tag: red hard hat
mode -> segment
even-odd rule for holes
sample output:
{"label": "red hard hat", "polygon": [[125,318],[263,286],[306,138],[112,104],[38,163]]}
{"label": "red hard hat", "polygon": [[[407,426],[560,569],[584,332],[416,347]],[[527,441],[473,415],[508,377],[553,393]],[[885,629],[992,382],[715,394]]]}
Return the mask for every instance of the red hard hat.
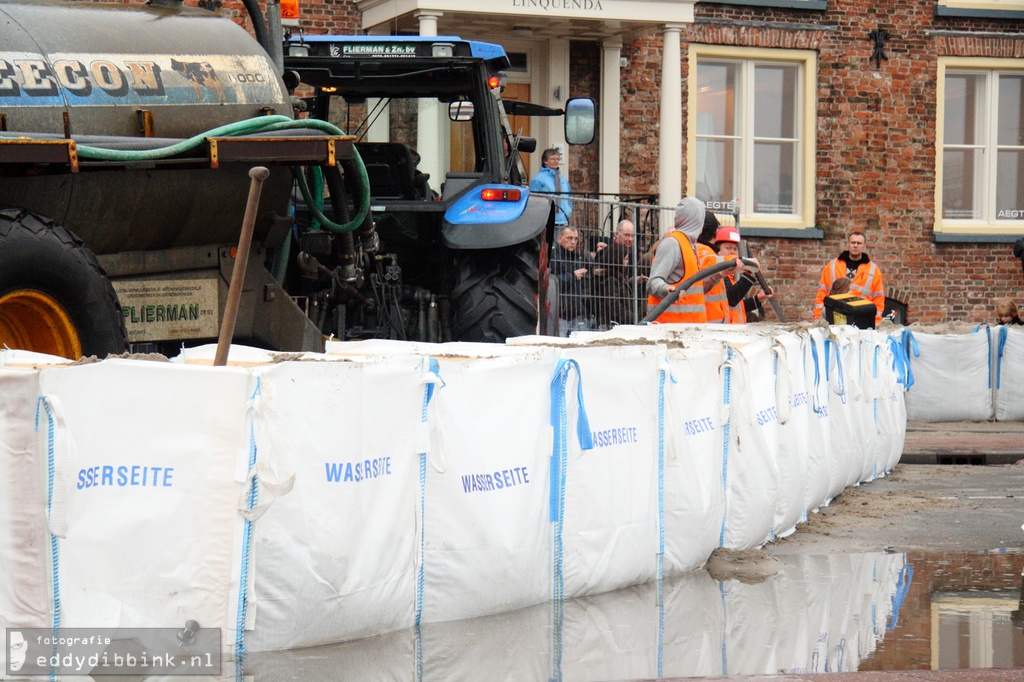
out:
{"label": "red hard hat", "polygon": [[718,242],[728,242],[739,243],[741,240],[738,230],[733,226],[724,226],[717,229],[715,241]]}

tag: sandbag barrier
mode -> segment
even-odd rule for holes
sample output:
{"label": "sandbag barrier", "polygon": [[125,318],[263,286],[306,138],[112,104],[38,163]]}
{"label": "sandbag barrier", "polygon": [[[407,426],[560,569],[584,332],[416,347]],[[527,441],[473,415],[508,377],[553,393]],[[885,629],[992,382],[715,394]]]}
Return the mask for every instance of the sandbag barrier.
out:
{"label": "sandbag barrier", "polygon": [[546,604],[557,633],[568,622],[563,600],[654,582],[700,569],[715,548],[748,549],[785,535],[845,488],[887,473],[899,460],[906,428],[904,389],[909,374],[904,340],[872,330],[660,325],[577,335],[569,339],[522,337],[506,344],[329,343],[327,353],[279,356],[255,349],[232,347],[230,367],[211,367],[215,346],[187,350],[169,363],[119,358],[80,366],[20,351],[0,351],[0,550],[0,565],[10,566],[0,588],[0,627],[177,627],[189,620],[221,629],[223,649],[235,655],[306,647]]}

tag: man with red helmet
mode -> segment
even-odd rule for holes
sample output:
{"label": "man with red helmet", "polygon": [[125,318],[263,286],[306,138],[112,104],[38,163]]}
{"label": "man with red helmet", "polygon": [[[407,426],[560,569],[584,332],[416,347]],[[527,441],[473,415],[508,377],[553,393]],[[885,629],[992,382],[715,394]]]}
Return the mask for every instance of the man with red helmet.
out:
{"label": "man with red helmet", "polygon": [[[748,296],[750,289],[756,282],[754,274],[748,269],[737,279],[731,270],[726,276],[726,295],[728,307],[728,322],[732,324],[746,324],[748,312],[760,309],[762,302],[771,296],[760,289],[755,296]],[[741,240],[740,235],[736,227],[732,226],[724,226],[719,228],[715,236],[715,245],[718,250],[719,257],[728,260],[739,258],[739,244]]]}

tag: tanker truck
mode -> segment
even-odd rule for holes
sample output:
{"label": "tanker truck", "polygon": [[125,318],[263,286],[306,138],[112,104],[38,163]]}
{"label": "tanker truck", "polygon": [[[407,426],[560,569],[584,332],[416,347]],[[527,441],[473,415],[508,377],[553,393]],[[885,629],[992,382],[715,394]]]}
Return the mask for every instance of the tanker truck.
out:
{"label": "tanker truck", "polygon": [[[180,347],[217,339],[254,164],[272,169],[263,188],[234,340],[279,351],[322,350],[325,337],[500,341],[509,336],[546,331],[554,298],[546,276],[546,254],[552,238],[552,200],[526,191],[517,150],[531,144],[510,131],[494,77],[508,59],[495,45],[473,52],[466,41],[448,40],[439,52],[432,42],[396,44],[389,55],[361,49],[354,81],[345,65],[325,64],[314,49],[281,72],[263,47],[232,21],[199,8],[26,0],[0,4],[0,339],[0,344],[75,358],[134,350],[173,353]],[[431,191],[409,145],[365,142],[332,123],[325,102],[338,75],[351,84],[345,107],[357,111],[368,98],[432,97],[447,107],[453,121],[468,123],[477,139],[473,169],[449,173],[440,192]],[[404,68],[425,72],[420,84],[413,73],[391,79],[391,93],[380,89],[384,79],[362,78],[397,60],[398,49],[408,50]],[[593,133],[593,102],[571,117],[577,139]],[[346,51],[336,42],[323,41],[326,50]]]}

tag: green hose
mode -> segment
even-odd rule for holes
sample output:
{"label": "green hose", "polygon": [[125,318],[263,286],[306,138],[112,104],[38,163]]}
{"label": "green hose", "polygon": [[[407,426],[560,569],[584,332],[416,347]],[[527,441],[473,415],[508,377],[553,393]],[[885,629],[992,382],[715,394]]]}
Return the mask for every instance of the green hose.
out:
{"label": "green hose", "polygon": [[[169,146],[148,150],[115,150],[85,145],[76,146],[78,155],[81,159],[129,162],[152,161],[171,157],[198,147],[206,142],[206,138],[235,136],[294,129],[309,128],[320,130],[332,135],[344,135],[343,131],[329,122],[316,119],[294,119],[281,115],[269,115],[252,118],[218,127]],[[306,202],[315,218],[325,227],[334,233],[345,233],[353,231],[363,223],[369,210],[370,188],[365,166],[353,145],[353,162],[359,181],[361,200],[355,218],[341,226],[327,218],[320,209],[323,201],[314,201],[301,170],[293,166],[292,171]],[[317,180],[314,184],[322,187],[320,167],[313,167]]]}
{"label": "green hose", "polygon": [[85,145],[76,146],[79,158],[95,160],[135,162],[157,160],[175,156],[204,144],[207,138],[243,135],[264,132],[271,126],[294,122],[283,114],[257,117],[218,127],[169,146],[147,150],[115,150]]}
{"label": "green hose", "polygon": [[[365,170],[365,167],[357,150],[353,147],[354,164],[357,170],[360,187],[361,201],[355,217],[345,224],[338,224],[329,219],[320,209],[322,202],[318,202],[312,195],[301,170],[293,167],[292,171],[295,179],[311,213],[320,223],[330,231],[340,234],[351,232],[358,228],[364,221],[369,210],[369,201],[370,193],[369,180]],[[318,167],[313,169],[315,174],[322,173]],[[318,180],[316,184],[322,185],[322,181]]]}

